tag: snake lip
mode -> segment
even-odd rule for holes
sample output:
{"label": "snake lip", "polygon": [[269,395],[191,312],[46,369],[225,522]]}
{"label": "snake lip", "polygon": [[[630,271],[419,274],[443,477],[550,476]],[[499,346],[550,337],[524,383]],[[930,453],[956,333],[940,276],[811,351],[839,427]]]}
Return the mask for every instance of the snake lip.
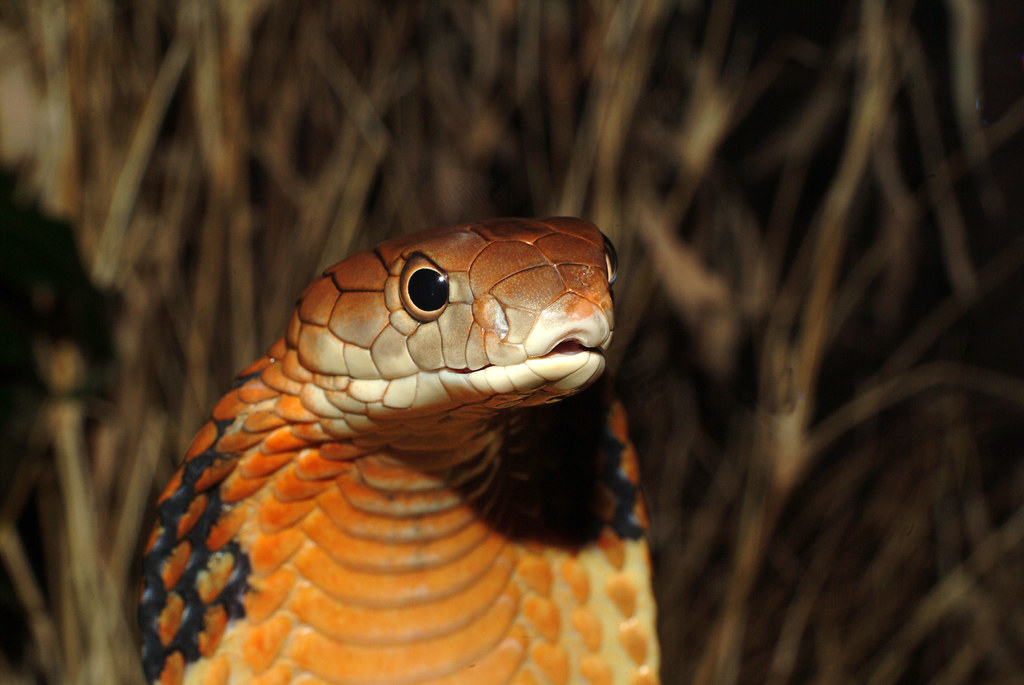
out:
{"label": "snake lip", "polygon": [[581,341],[575,338],[571,338],[562,341],[557,344],[547,353],[542,356],[547,357],[562,355],[570,355],[582,352],[591,352],[596,351],[596,348],[584,345]]}
{"label": "snake lip", "polygon": [[[563,356],[570,356],[584,352],[601,353],[601,348],[586,345],[577,338],[569,338],[554,345],[547,353],[530,359],[542,359]],[[493,364],[487,364],[476,369],[443,367],[453,373],[464,375],[478,372],[493,366]]]}

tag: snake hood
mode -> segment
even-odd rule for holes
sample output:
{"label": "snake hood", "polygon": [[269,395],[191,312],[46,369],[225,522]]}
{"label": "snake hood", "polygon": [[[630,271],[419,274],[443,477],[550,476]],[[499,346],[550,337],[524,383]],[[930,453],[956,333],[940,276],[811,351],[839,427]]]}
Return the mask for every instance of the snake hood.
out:
{"label": "snake hood", "polygon": [[629,448],[623,409],[592,392],[556,407],[503,411],[550,402],[581,390],[600,375],[613,327],[611,284],[616,274],[612,246],[593,225],[581,220],[557,218],[541,220],[502,219],[397,238],[333,265],[303,293],[284,334],[218,403],[156,503],[155,525],[143,555],[139,615],[143,664],[148,682],[163,685],[426,685],[593,682],[655,685],[658,651],[635,453]]}
{"label": "snake hood", "polygon": [[576,219],[556,218],[542,220],[500,219],[478,224],[426,231],[391,240],[338,262],[307,288],[300,299],[283,340],[270,355],[284,354],[284,371],[302,386],[297,393],[306,409],[319,416],[322,429],[335,438],[357,438],[414,449],[437,446],[450,436],[461,435],[457,424],[479,422],[497,409],[546,403],[585,388],[601,374],[614,325],[610,285],[615,279],[616,260],[613,246],[592,224]]}

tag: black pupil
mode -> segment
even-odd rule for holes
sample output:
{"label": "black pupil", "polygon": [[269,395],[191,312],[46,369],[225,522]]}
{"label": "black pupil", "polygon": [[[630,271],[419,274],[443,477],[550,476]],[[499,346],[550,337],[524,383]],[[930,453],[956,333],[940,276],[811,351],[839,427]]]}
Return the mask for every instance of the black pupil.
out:
{"label": "black pupil", "polygon": [[428,312],[436,311],[446,304],[448,297],[448,282],[445,275],[429,268],[421,268],[413,273],[408,279],[408,294],[411,301],[423,311]]}

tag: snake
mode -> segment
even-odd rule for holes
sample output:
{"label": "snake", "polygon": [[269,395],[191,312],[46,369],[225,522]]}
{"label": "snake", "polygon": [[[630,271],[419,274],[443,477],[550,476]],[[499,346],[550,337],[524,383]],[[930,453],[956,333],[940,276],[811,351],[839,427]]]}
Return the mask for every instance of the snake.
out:
{"label": "snake", "polygon": [[304,290],[281,337],[260,360],[239,374],[234,387],[215,406],[155,504],[154,527],[143,550],[139,620],[143,671],[147,682],[165,685],[340,685],[657,684],[659,661],[645,511],[624,409],[599,379],[614,329],[612,286],[618,263],[612,243],[591,222],[558,216],[546,219],[496,219],[396,237],[334,264]]}

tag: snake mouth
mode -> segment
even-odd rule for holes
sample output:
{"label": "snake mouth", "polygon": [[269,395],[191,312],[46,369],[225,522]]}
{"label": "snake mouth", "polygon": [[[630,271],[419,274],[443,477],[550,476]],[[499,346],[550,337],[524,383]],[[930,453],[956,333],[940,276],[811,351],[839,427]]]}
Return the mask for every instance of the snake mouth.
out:
{"label": "snake mouth", "polygon": [[576,354],[582,352],[597,352],[601,351],[597,348],[585,345],[579,340],[575,338],[571,338],[560,342],[556,345],[547,353],[540,358]]}
{"label": "snake mouth", "polygon": [[[554,347],[545,354],[530,358],[534,360],[570,356],[586,352],[602,354],[601,348],[586,345],[576,338],[570,338],[557,343]],[[450,372],[462,375],[471,374],[491,367],[494,364],[488,364],[477,369],[444,367]]]}
{"label": "snake mouth", "polygon": [[[443,368],[439,373],[439,380],[445,389],[439,399],[451,402],[452,397],[462,397],[468,403],[472,397],[484,401],[494,398],[498,403],[491,406],[518,406],[524,403],[533,404],[554,401],[561,397],[581,390],[598,377],[606,365],[602,347],[594,347],[583,344],[579,338],[573,336],[558,341],[539,356],[527,356],[522,362],[507,364],[495,363],[473,370]],[[425,391],[431,386],[424,384]]]}

